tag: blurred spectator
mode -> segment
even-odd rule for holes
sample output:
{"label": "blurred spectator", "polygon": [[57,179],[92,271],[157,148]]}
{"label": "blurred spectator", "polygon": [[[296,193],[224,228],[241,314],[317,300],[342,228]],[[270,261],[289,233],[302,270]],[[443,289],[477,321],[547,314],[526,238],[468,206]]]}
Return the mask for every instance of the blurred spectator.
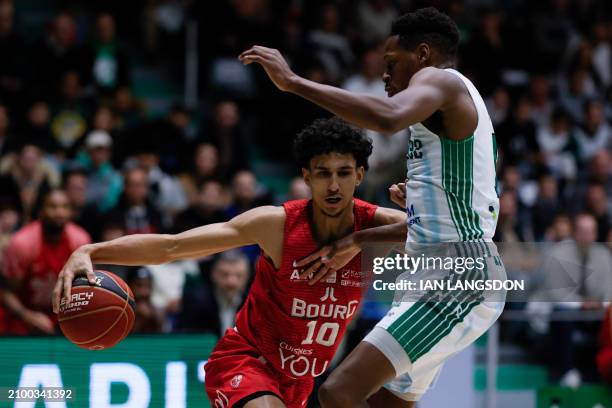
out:
{"label": "blurred spectator", "polygon": [[552,242],[560,242],[565,241],[571,239],[572,231],[572,224],[569,217],[565,214],[556,214],[553,220],[552,224],[548,229],[546,233],[546,237],[547,241]]}
{"label": "blurred spectator", "polygon": [[63,188],[69,199],[71,206],[72,221],[86,230],[94,241],[98,241],[100,230],[99,222],[100,216],[95,203],[88,204],[87,200],[88,180],[86,171],[84,169],[76,168],[65,171],[63,183]]}
{"label": "blurred spectator", "polygon": [[249,266],[248,259],[238,251],[229,251],[221,254],[213,265],[209,282],[204,276],[200,282],[192,282],[185,285],[183,294],[182,307],[177,323],[177,331],[201,331],[213,333],[220,336],[229,328],[233,327],[236,313],[244,302],[249,278]]}
{"label": "blurred spectator", "polygon": [[506,89],[502,87],[497,87],[494,91],[491,97],[487,98],[485,101],[486,107],[494,127],[498,126],[506,120],[509,114],[510,110],[510,98],[508,93]]}
{"label": "blurred spectator", "polygon": [[574,53],[569,63],[569,71],[572,72],[579,70],[585,73],[587,85],[589,89],[593,89],[593,92],[599,94],[598,90],[602,89],[602,80],[593,64],[593,45],[587,41],[582,41]]}
{"label": "blurred spectator", "polygon": [[541,7],[538,12],[533,14],[533,35],[532,39],[535,53],[538,56],[537,61],[532,61],[534,65],[532,69],[541,72],[551,72],[558,68],[558,63],[562,58],[566,50],[569,41],[574,32],[573,24],[569,16],[569,1],[561,0],[552,0],[548,2],[542,2],[537,5]]}
{"label": "blurred spectator", "polygon": [[82,87],[81,79],[76,71],[69,71],[62,75],[60,96],[57,101],[53,104],[52,109],[51,132],[61,147],[71,157],[78,147],[87,129],[88,118],[91,113],[90,101],[85,98]]}
{"label": "blurred spectator", "polygon": [[393,20],[399,15],[390,0],[361,0],[357,7],[359,31],[362,43],[366,45],[371,45],[379,43],[384,40],[388,35]]}
{"label": "blurred spectator", "polygon": [[[9,152],[13,151],[15,148],[15,141],[13,136],[10,132],[10,117],[5,105],[0,105],[0,156],[2,156]],[[2,7],[0,4],[0,11]]]}
{"label": "blurred spectator", "polygon": [[504,190],[500,197],[500,207],[499,218],[497,228],[493,239],[497,242],[511,243],[522,242],[533,242],[533,238],[530,225],[526,224],[520,219],[519,212],[519,203],[517,193],[513,190]]}
{"label": "blurred spectator", "polygon": [[232,188],[233,202],[226,211],[226,217],[230,219],[246,211],[259,206],[272,204],[273,200],[269,191],[259,184],[254,174],[250,171],[239,171],[234,177],[232,181]]}
{"label": "blurred spectator", "polygon": [[24,94],[26,89],[29,70],[29,65],[27,49],[25,42],[21,36],[15,29],[16,25],[14,19],[15,15],[14,4],[12,0],[5,0],[0,3],[0,55],[2,56],[3,62],[0,67],[0,96],[4,102],[9,104],[15,110],[22,108]]}
{"label": "blurred spectator", "polygon": [[596,95],[592,84],[587,83],[587,73],[583,70],[578,69],[569,73],[568,77],[563,77],[560,86],[560,91],[559,100],[562,106],[570,115],[574,123],[583,123],[585,120],[585,105]]}
{"label": "blurred spectator", "polygon": [[384,84],[381,79],[383,71],[382,51],[379,46],[365,51],[361,59],[361,68],[359,72],[351,76],[343,83],[342,87],[349,91],[357,93],[363,93],[381,96],[387,96],[384,88]]}
{"label": "blurred spectator", "polygon": [[175,327],[177,318],[181,308],[181,298],[186,280],[191,279],[198,276],[200,272],[199,264],[194,260],[181,260],[159,265],[151,265],[147,267],[153,276],[153,291],[151,297],[152,304],[159,310],[163,311],[164,319],[163,331],[166,332],[170,331]]}
{"label": "blurred spectator", "polygon": [[138,167],[134,167],[124,171],[124,190],[121,196],[118,204],[109,214],[107,218],[108,222],[121,225],[126,234],[145,233],[154,233],[163,231],[162,224],[161,215],[153,204],[150,193],[148,173],[145,169]]}
{"label": "blurred spectator", "polygon": [[600,343],[599,352],[597,356],[597,364],[601,377],[610,385],[612,385],[612,306],[610,306],[604,319],[600,333]]}
{"label": "blurred spectator", "polygon": [[5,296],[6,307],[12,314],[9,318],[8,331],[13,334],[40,333],[52,334],[56,329],[56,318],[52,311],[50,294],[54,287],[57,276],[73,251],[82,245],[90,242],[90,238],[86,231],[71,222],[71,211],[69,199],[64,191],[55,188],[44,195],[39,219],[25,226],[12,237],[5,253],[4,276],[9,280],[9,287]]}
{"label": "blurred spectator", "polygon": [[607,238],[610,227],[610,222],[609,201],[603,186],[598,184],[592,184],[587,188],[585,199],[585,211],[589,214],[593,216],[597,224],[597,242],[605,242]]}
{"label": "blurred spectator", "polygon": [[218,149],[218,173],[221,178],[225,180],[229,179],[238,171],[250,168],[248,154],[249,146],[241,121],[240,109],[236,102],[230,101],[219,101],[214,108],[214,115],[211,123],[204,127],[204,132],[200,137],[200,139],[212,144]]}
{"label": "blurred spectator", "polygon": [[540,127],[548,125],[550,120],[550,116],[553,110],[553,101],[551,94],[550,84],[547,76],[540,74],[536,74],[530,77],[529,88],[530,118]]}
{"label": "blurred spectator", "polygon": [[112,110],[109,106],[105,105],[101,105],[95,110],[92,124],[92,128],[96,130],[101,130],[110,133],[114,130],[115,126],[115,119],[114,114]]}
{"label": "blurred spectator", "polygon": [[[593,216],[586,214],[580,214],[575,218],[573,240],[558,243],[553,246],[545,258],[541,268],[539,286],[532,299],[559,311],[580,309],[585,310],[600,309],[603,302],[611,299],[612,291],[611,255],[605,246],[597,242],[597,223]],[[581,383],[583,374],[588,371],[594,360],[594,355],[583,357],[582,352],[594,354],[598,325],[588,321],[556,320],[550,323],[549,335],[551,350],[551,364],[553,376],[565,385],[577,386]]]}
{"label": "blurred spectator", "polygon": [[77,77],[82,77],[86,71],[87,59],[82,49],[77,42],[77,27],[73,17],[68,12],[62,12],[57,14],[49,26],[47,34],[35,45],[32,51],[35,83],[37,93],[44,95],[55,95],[60,79],[69,71],[73,71]]}
{"label": "blurred spectator", "polygon": [[302,177],[296,177],[291,180],[287,197],[285,201],[305,199],[311,199],[312,195],[310,189]]}
{"label": "blurred spectator", "polygon": [[24,124],[20,130],[21,135],[35,144],[42,147],[46,152],[56,154],[63,157],[63,152],[61,152],[61,146],[51,133],[50,124],[51,116],[48,103],[42,100],[34,100],[29,107],[26,114],[26,119]]}
{"label": "blurred spectator", "polygon": [[49,162],[42,157],[43,153],[39,147],[31,144],[25,144],[21,148],[18,154],[6,156],[0,163],[0,174],[9,176],[19,188],[19,197],[22,205],[23,215],[24,222],[29,222],[34,205],[42,192],[51,188],[58,187],[60,183],[60,177],[58,172],[52,166]]}
{"label": "blurred spectator", "polygon": [[[0,204],[0,271],[4,264],[4,257],[5,249],[9,243],[10,239],[18,228],[20,221],[20,213],[15,207],[7,203],[3,204]],[[1,301],[0,303],[0,309],[1,307]]]}
{"label": "blurred spectator", "polygon": [[461,54],[462,68],[474,78],[477,86],[483,97],[489,96],[500,83],[503,67],[507,64],[506,57],[506,45],[502,33],[502,16],[500,12],[492,8],[483,10],[482,14],[479,18],[479,27],[474,32]]}
{"label": "blurred spectator", "polygon": [[187,197],[179,181],[174,177],[163,171],[160,166],[160,153],[157,147],[153,146],[143,146],[133,159],[127,162],[127,166],[137,166],[146,171],[149,185],[150,195],[151,201],[162,215],[162,221],[166,229],[171,225],[171,217],[178,212],[186,208],[188,204]]}
{"label": "blurred spectator", "polygon": [[93,78],[93,82],[103,95],[109,95],[120,86],[128,86],[130,79],[129,65],[127,53],[123,49],[116,37],[115,21],[113,16],[107,13],[102,13],[97,16],[96,20],[95,41],[91,46],[89,51],[91,60],[90,64],[91,74]]}
{"label": "blurred spectator", "polygon": [[350,66],[354,60],[354,56],[348,40],[340,32],[340,18],[337,6],[333,3],[325,3],[320,10],[320,19],[317,28],[309,33],[307,40],[309,47],[312,47],[314,55],[323,66],[329,80],[333,83],[337,83],[342,80],[343,74]]}
{"label": "blurred spectator", "polygon": [[120,130],[134,128],[133,127],[143,120],[143,107],[139,101],[135,99],[129,87],[123,86],[116,90],[114,98],[113,106],[116,117],[116,127]]}
{"label": "blurred spectator", "polygon": [[555,176],[563,179],[574,180],[577,175],[577,163],[579,159],[579,149],[575,130],[572,125],[569,117],[563,108],[558,107],[554,109],[550,122],[543,126],[539,126],[537,133],[537,141],[547,167]]}
{"label": "blurred spectator", "polygon": [[113,168],[111,160],[112,144],[111,136],[104,130],[94,130],[88,134],[85,140],[85,145],[86,151],[78,156],[78,161],[83,168],[87,171],[87,203],[96,205],[98,211],[102,213],[107,212],[116,206],[122,191],[122,179],[120,173]]}
{"label": "blurred spectator", "polygon": [[585,161],[590,160],[599,150],[606,149],[612,150],[612,129],[605,120],[602,104],[598,101],[589,101],[584,106],[585,118],[584,125],[577,130],[577,137],[581,158]]}
{"label": "blurred spectator", "polygon": [[219,154],[217,148],[211,144],[205,143],[200,143],[195,149],[192,161],[193,165],[190,167],[188,172],[183,173],[180,177],[180,181],[189,199],[189,203],[193,205],[198,201],[199,189],[197,187],[207,180],[216,179],[219,174]]}
{"label": "blurred spectator", "polygon": [[132,333],[158,333],[162,331],[164,318],[162,312],[152,304],[151,299],[153,284],[153,276],[147,267],[141,267],[137,268],[133,268],[128,275],[126,282],[133,292],[136,305],[134,325],[132,329]]}
{"label": "blurred spectator", "polygon": [[226,194],[223,187],[219,182],[213,180],[209,180],[201,183],[199,187],[199,191],[196,202],[190,207],[177,215],[174,224],[174,229],[177,233],[200,226],[225,221],[226,219],[223,210],[226,204]]}
{"label": "blurred spectator", "polygon": [[534,205],[531,210],[531,222],[533,226],[533,233],[535,241],[544,241],[546,230],[553,224],[554,218],[560,208],[560,204],[558,198],[558,188],[556,179],[551,175],[544,175],[540,177],[538,184],[538,196]]}
{"label": "blurred spectator", "polygon": [[527,99],[521,98],[517,103],[510,117],[501,124],[496,130],[496,134],[502,154],[503,161],[504,165],[509,165],[518,166],[524,176],[530,175],[539,157],[539,147],[536,138],[536,128],[535,124],[531,118],[531,105]]}
{"label": "blurred spectator", "polygon": [[603,89],[609,89],[612,85],[612,61],[611,34],[605,22],[600,21],[594,23],[593,28],[594,46],[592,58],[593,66],[594,69],[601,80]]}

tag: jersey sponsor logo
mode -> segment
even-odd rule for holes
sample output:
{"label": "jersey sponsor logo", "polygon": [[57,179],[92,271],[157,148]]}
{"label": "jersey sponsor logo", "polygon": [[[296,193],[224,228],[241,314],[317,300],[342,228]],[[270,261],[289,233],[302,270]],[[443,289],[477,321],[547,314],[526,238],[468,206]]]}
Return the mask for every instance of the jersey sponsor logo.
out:
{"label": "jersey sponsor logo", "polygon": [[417,159],[421,159],[423,156],[422,147],[423,145],[421,140],[417,139],[410,139],[408,143],[408,148],[407,159],[410,160]]}
{"label": "jersey sponsor logo", "polygon": [[215,398],[214,403],[214,407],[217,408],[228,408],[229,406],[229,399],[224,393],[219,390],[216,390],[217,397]]}
{"label": "jersey sponsor logo", "polygon": [[321,317],[322,318],[348,320],[355,312],[359,303],[359,300],[352,300],[345,305],[341,304],[326,303],[324,304],[310,303],[298,298],[294,298],[293,301],[291,311],[291,316],[294,317],[307,318],[312,319]]}
{"label": "jersey sponsor logo", "polygon": [[[303,277],[300,277],[300,273],[304,272],[304,269],[299,270],[297,269],[293,269],[292,273],[290,276],[290,281],[306,282],[310,280],[314,276],[313,272],[308,275]],[[336,283],[337,279],[337,274],[335,271],[327,277],[323,282],[324,283],[328,283],[332,284]]]}
{"label": "jersey sponsor logo", "polygon": [[282,370],[288,370],[293,376],[298,377],[309,375],[313,377],[317,377],[324,373],[329,365],[329,359],[323,362],[316,357],[308,357],[304,355],[298,356],[294,354],[289,354],[283,351],[283,348],[279,347],[280,361]]}
{"label": "jersey sponsor logo", "polygon": [[239,375],[234,376],[231,381],[230,384],[232,388],[238,388],[243,378],[243,375],[239,374]]}
{"label": "jersey sponsor logo", "polygon": [[411,205],[406,208],[407,218],[407,225],[410,226],[416,224],[420,224],[420,216],[416,216],[416,212],[413,204],[409,204]]}
{"label": "jersey sponsor logo", "polygon": [[334,295],[334,288],[332,287],[327,287],[325,293],[320,299],[320,301],[325,301],[329,299],[333,302],[335,302],[338,300],[337,299]]}

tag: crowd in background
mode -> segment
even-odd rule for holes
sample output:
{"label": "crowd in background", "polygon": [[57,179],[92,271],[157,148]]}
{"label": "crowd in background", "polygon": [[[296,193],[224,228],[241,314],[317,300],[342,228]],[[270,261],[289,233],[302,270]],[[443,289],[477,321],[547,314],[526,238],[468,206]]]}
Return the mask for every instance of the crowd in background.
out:
{"label": "crowd in background", "polygon": [[[458,68],[473,81],[485,99],[495,130],[499,150],[498,171],[501,208],[495,240],[503,243],[576,241],[589,243],[612,242],[612,5],[604,0],[495,1],[418,0],[300,1],[296,0],[168,1],[54,1],[46,16],[20,9],[26,3],[0,0],[0,236],[3,306],[0,310],[0,334],[52,333],[56,331],[47,297],[55,281],[47,271],[57,274],[69,253],[84,242],[98,242],[133,233],[174,233],[205,224],[225,221],[252,207],[309,197],[308,188],[299,178],[290,154],[292,138],[303,125],[328,114],[310,103],[276,90],[258,67],[244,67],[235,57],[254,43],[279,48],[296,71],[307,78],[357,92],[385,95],[382,80],[382,44],[395,17],[415,7],[433,5],[448,13],[458,23],[461,34]],[[137,301],[136,332],[206,331],[219,335],[230,326],[247,290],[259,249],[250,247],[214,257],[139,268],[106,266],[131,284]],[[367,131],[375,144],[369,172],[358,195],[379,204],[389,205],[388,185],[404,180],[408,132],[388,135]],[[156,67],[164,80],[182,86],[185,64],[185,28],[188,21],[198,24],[198,105],[185,107],[181,93],[165,99],[161,104],[134,93],[142,67]],[[587,333],[593,355],[597,347],[598,322],[595,328],[572,324],[545,330],[568,339],[559,376],[578,368],[571,333]],[[284,193],[274,189],[254,169],[262,163],[274,163],[286,179]],[[586,289],[577,302],[592,309],[611,298],[596,299]],[[610,338],[600,360],[610,370]],[[508,331],[508,341],[518,341],[513,329]]]}

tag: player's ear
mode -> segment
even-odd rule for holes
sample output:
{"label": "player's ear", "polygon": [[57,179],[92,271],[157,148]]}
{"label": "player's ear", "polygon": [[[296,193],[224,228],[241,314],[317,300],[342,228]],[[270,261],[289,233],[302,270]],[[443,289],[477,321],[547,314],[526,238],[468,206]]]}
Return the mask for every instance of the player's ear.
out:
{"label": "player's ear", "polygon": [[360,166],[356,168],[356,186],[359,186],[361,183],[363,179],[365,174],[365,170],[363,166]]}
{"label": "player's ear", "polygon": [[431,55],[431,50],[428,43],[420,43],[418,47],[417,58],[418,56],[418,62],[422,64],[429,60]]}
{"label": "player's ear", "polygon": [[306,168],[302,168],[302,174],[304,182],[310,187],[311,186],[310,181],[310,170]]}

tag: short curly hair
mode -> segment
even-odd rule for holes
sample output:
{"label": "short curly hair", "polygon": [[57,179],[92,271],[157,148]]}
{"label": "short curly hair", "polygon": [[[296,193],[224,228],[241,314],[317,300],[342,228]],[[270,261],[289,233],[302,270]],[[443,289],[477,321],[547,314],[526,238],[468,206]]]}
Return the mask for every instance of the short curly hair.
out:
{"label": "short curly hair", "polygon": [[340,119],[336,117],[326,119],[318,119],[303,129],[296,137],[294,143],[294,152],[298,165],[302,168],[309,168],[311,159],[316,156],[331,153],[352,154],[356,161],[356,167],[363,166],[365,170],[368,170],[368,159],[372,152],[372,141],[363,132]]}
{"label": "short curly hair", "polygon": [[399,44],[404,48],[408,50],[412,50],[419,44],[423,42],[427,43],[438,50],[444,55],[449,58],[455,59],[459,41],[459,31],[457,26],[453,20],[447,15],[439,11],[433,7],[429,7],[419,9],[413,12],[407,13],[398,18],[393,22],[391,30],[391,36],[399,36]]}

